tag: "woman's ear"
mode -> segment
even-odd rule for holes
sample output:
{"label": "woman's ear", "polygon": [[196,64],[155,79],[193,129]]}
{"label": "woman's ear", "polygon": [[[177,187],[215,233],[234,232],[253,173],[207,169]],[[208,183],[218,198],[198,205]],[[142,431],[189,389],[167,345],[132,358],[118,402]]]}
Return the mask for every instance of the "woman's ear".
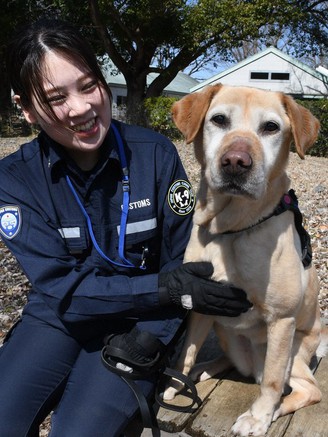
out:
{"label": "woman's ear", "polygon": [[37,119],[35,111],[32,107],[32,109],[28,109],[23,106],[21,102],[21,99],[19,95],[14,95],[13,98],[14,101],[21,109],[27,122],[31,124],[35,124],[37,123]]}

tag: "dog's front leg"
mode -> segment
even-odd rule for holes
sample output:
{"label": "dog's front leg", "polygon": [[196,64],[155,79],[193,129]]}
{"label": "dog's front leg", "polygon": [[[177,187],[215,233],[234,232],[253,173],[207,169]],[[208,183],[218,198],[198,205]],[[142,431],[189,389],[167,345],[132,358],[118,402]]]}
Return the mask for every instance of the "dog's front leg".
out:
{"label": "dog's front leg", "polygon": [[263,377],[260,388],[260,395],[253,404],[250,409],[238,418],[232,428],[233,435],[244,436],[264,436],[266,433],[272,421],[275,410],[278,408],[289,369],[290,365],[292,347],[295,329],[295,318],[285,318],[276,321],[268,325],[267,342],[267,349],[265,361]]}
{"label": "dog's front leg", "polygon": [[[192,311],[189,317],[186,335],[184,341],[183,348],[177,363],[177,370],[181,371],[184,375],[188,375],[192,367],[194,366],[198,352],[206,339],[214,322],[214,318],[211,316],[206,316]],[[169,385],[165,390],[163,397],[166,400],[172,400],[179,391],[183,388],[183,384],[179,381],[172,379]]]}

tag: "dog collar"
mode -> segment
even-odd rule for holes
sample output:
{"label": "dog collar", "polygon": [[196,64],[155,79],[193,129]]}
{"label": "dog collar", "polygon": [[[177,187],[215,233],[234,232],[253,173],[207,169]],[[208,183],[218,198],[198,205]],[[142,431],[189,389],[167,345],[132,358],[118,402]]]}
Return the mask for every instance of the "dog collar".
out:
{"label": "dog collar", "polygon": [[295,225],[301,241],[302,255],[302,262],[305,268],[306,267],[311,264],[312,258],[312,251],[310,237],[308,233],[305,229],[303,225],[303,218],[298,206],[298,200],[294,190],[290,189],[287,193],[283,195],[279,203],[273,211],[273,212],[256,223],[250,226],[240,230],[236,231],[228,231],[221,233],[221,235],[232,234],[243,232],[251,229],[261,224],[272,217],[277,216],[283,213],[288,210],[293,212],[294,214]]}

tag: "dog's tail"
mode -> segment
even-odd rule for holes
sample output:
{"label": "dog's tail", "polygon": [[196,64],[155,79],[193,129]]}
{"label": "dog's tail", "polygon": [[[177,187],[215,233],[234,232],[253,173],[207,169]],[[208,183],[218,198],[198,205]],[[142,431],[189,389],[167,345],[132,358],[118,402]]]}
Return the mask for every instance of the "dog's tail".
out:
{"label": "dog's tail", "polygon": [[318,347],[316,352],[316,356],[319,358],[326,356],[328,353],[328,319],[323,319],[322,322],[321,338],[320,343]]}

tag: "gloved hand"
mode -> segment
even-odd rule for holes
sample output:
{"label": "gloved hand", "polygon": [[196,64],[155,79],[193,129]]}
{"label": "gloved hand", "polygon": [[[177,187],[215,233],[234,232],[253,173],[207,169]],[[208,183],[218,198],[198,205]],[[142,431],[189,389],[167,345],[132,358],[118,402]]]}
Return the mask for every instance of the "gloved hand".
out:
{"label": "gloved hand", "polygon": [[140,331],[136,326],[129,332],[109,335],[104,339],[105,349],[107,350],[104,352],[118,361],[116,367],[126,371],[131,371],[134,366],[144,365],[158,359],[165,349],[165,345],[154,335],[146,331]]}
{"label": "gloved hand", "polygon": [[159,273],[159,300],[161,305],[172,303],[179,305],[187,309],[192,309],[196,312],[205,314],[235,317],[248,310],[252,305],[247,299],[246,293],[242,290],[229,285],[208,279],[213,273],[213,265],[209,262],[189,262],[180,266],[172,271]]}

